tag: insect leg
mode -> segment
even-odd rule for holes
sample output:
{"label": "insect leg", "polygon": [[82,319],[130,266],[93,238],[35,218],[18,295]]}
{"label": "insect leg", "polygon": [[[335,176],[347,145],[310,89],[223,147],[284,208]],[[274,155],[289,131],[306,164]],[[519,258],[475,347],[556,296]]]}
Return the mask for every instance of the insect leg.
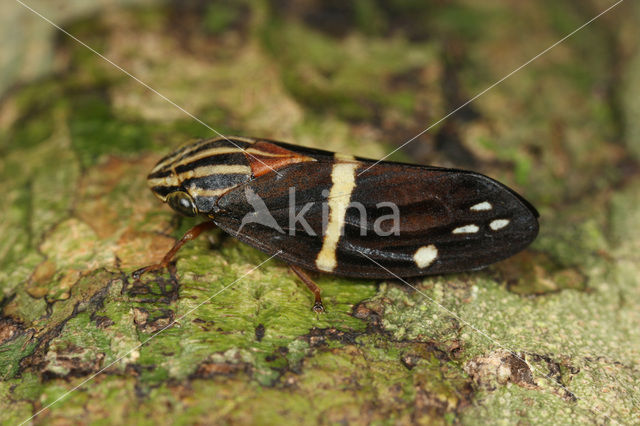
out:
{"label": "insect leg", "polygon": [[214,228],[215,226],[214,222],[210,221],[206,221],[199,224],[190,229],[181,239],[177,241],[171,249],[166,253],[161,262],[144,267],[137,270],[132,273],[133,280],[138,280],[140,276],[148,272],[166,268],[179,249],[188,242],[196,238],[204,231]]}
{"label": "insect leg", "polygon": [[292,271],[305,283],[308,288],[314,295],[315,299],[314,304],[312,308],[313,311],[319,313],[324,312],[324,308],[320,294],[321,290],[313,280],[309,277],[305,271],[301,269],[296,266],[290,264],[289,266]]}

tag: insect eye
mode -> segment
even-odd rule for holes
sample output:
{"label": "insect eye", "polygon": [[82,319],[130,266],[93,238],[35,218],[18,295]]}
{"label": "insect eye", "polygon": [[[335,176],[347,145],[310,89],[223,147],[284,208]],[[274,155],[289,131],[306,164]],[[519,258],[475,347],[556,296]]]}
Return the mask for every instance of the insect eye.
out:
{"label": "insect eye", "polygon": [[186,216],[195,216],[198,212],[192,199],[190,195],[185,192],[181,191],[176,191],[168,194],[166,201],[172,209]]}

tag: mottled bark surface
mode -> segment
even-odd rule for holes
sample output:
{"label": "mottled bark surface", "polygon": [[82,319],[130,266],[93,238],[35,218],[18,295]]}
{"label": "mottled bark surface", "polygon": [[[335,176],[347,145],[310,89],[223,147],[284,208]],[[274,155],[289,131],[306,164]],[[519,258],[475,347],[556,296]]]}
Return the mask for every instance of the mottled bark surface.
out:
{"label": "mottled bark surface", "polygon": [[[395,154],[392,159],[475,169],[515,187],[541,211],[541,233],[529,250],[483,271],[413,280],[418,292],[399,283],[350,280],[317,275],[328,311],[320,316],[310,311],[312,296],[284,264],[272,260],[243,278],[268,256],[216,232],[183,248],[172,271],[149,275],[136,284],[129,275],[134,269],[156,261],[194,221],[177,217],[151,195],[144,182],[147,171],[163,155],[186,140],[212,136],[211,131],[69,38],[53,29],[15,2],[2,5],[3,32],[0,115],[0,422],[20,423],[88,379],[86,383],[31,421],[58,424],[104,421],[120,423],[218,422],[403,423],[559,422],[628,423],[640,421],[640,255],[640,56],[637,2],[627,1]],[[106,8],[68,4],[68,11],[53,7],[56,2],[34,1],[32,5],[118,64],[223,134],[266,137],[363,156],[382,157],[610,5],[611,1],[474,2],[469,0],[416,2],[363,0],[354,2],[267,0],[251,2],[184,3],[122,2]]]}

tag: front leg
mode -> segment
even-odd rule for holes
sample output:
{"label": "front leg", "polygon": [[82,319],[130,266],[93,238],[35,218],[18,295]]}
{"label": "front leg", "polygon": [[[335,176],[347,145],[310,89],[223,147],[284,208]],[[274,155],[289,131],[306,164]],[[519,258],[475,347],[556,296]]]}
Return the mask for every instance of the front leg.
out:
{"label": "front leg", "polygon": [[177,252],[183,245],[199,236],[204,231],[214,228],[216,225],[211,221],[207,221],[199,224],[190,229],[181,239],[177,241],[171,249],[166,253],[161,262],[144,267],[137,270],[132,273],[133,280],[137,280],[145,273],[166,268]]}

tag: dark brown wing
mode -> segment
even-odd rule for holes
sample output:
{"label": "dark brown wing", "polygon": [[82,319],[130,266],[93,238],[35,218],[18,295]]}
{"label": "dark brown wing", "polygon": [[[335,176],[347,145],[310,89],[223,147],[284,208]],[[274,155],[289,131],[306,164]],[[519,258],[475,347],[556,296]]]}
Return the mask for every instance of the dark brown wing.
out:
{"label": "dark brown wing", "polygon": [[[528,202],[507,187],[483,175],[457,170],[383,162],[363,173],[373,162],[359,159],[353,190],[339,196],[347,197],[353,205],[346,210],[342,232],[334,252],[337,263],[332,270],[318,267],[318,256],[327,242],[323,227],[329,221],[331,206],[326,197],[338,177],[332,174],[336,163],[329,156],[316,156],[318,161],[290,165],[278,170],[279,175],[267,173],[230,191],[219,199],[214,219],[217,225],[239,239],[269,254],[282,251],[278,258],[304,268],[355,277],[384,278],[392,276],[385,268],[401,277],[464,271],[481,268],[512,255],[526,247],[536,236],[538,231],[537,212]],[[264,216],[257,197],[262,201],[273,221]],[[298,214],[305,220],[293,220]]]}

